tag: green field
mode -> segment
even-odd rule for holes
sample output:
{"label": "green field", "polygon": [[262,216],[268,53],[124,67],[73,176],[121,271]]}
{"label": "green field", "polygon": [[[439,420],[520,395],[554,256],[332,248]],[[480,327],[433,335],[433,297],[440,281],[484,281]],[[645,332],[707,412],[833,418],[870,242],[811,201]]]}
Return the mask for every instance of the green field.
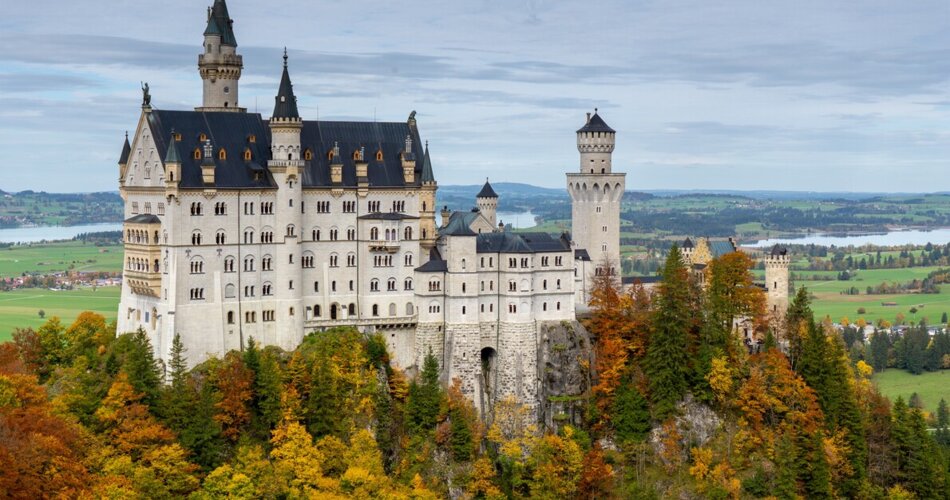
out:
{"label": "green field", "polygon": [[[10,340],[13,328],[37,327],[53,316],[58,316],[64,324],[68,325],[83,311],[95,311],[105,316],[108,322],[114,320],[117,313],[120,291],[120,287],[99,287],[94,291],[90,288],[68,291],[55,291],[37,288],[0,292],[0,342]],[[45,319],[40,318],[37,312],[41,309],[45,311]]]}
{"label": "green field", "polygon": [[[813,309],[818,319],[828,315],[835,321],[839,321],[844,316],[853,321],[862,316],[869,323],[881,318],[893,322],[897,313],[902,313],[907,321],[919,321],[926,318],[930,324],[938,323],[944,311],[950,313],[950,286],[942,285],[940,294],[915,294],[869,295],[864,294],[866,287],[877,285],[884,281],[904,283],[914,279],[922,279],[938,267],[915,267],[913,268],[871,270],[859,271],[854,279],[847,281],[818,281],[796,280],[795,286],[805,286],[814,296]],[[860,290],[861,295],[841,295],[841,291],[853,286]],[[801,271],[802,274],[837,275],[837,272]],[[865,308],[866,314],[857,314],[860,307]],[[910,311],[913,306],[919,311],[914,315]],[[896,303],[885,307],[882,303]]]}
{"label": "green field", "polygon": [[941,398],[945,399],[950,403],[950,370],[942,370],[934,372],[925,372],[920,375],[914,375],[906,371],[898,369],[888,369],[881,373],[875,374],[872,379],[876,384],[881,393],[893,402],[900,395],[906,402],[915,391],[922,399],[925,408],[929,411],[935,411]]}
{"label": "green field", "polygon": [[73,269],[79,271],[111,271],[118,272],[122,270],[123,249],[121,245],[97,246],[93,244],[76,241],[54,243],[15,246],[0,250],[0,278],[8,278],[22,275],[24,273],[37,273],[48,274]]}

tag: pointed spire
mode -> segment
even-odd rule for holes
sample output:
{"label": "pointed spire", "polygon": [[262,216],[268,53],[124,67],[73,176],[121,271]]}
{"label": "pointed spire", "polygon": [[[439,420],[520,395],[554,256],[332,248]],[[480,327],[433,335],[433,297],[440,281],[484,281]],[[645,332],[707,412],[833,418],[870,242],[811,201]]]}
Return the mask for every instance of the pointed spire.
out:
{"label": "pointed spire", "polygon": [[489,182],[486,176],[486,181],[479,193],[476,196],[476,198],[498,198],[498,196],[493,189]]}
{"label": "pointed spire", "polygon": [[285,46],[283,71],[277,95],[275,98],[275,107],[271,118],[300,118],[297,107],[296,98],[293,92],[292,84],[290,78],[287,63],[288,58]]}
{"label": "pointed spire", "polygon": [[118,163],[123,165],[127,164],[128,159],[130,155],[131,150],[130,145],[128,138],[128,133],[126,130],[124,144],[121,152],[119,161]]}
{"label": "pointed spire", "polygon": [[221,38],[221,45],[236,47],[237,45],[232,26],[233,22],[229,15],[225,0],[215,0],[213,5],[209,10],[208,23],[204,35],[219,35]]}
{"label": "pointed spire", "polygon": [[421,176],[421,183],[433,183],[437,181],[435,181],[430,158],[428,146],[428,140],[425,144],[425,149],[422,169]]}
{"label": "pointed spire", "polygon": [[180,157],[178,152],[176,135],[173,129],[170,136],[169,144],[165,158],[165,163],[181,163]]}

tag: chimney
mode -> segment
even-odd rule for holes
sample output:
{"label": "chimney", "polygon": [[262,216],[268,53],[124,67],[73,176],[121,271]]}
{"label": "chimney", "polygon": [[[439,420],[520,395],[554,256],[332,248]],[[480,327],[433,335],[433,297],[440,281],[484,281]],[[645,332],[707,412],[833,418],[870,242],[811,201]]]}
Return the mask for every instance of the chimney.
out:
{"label": "chimney", "polygon": [[589,124],[591,116],[591,114],[592,113],[588,112],[586,114],[586,124]]}

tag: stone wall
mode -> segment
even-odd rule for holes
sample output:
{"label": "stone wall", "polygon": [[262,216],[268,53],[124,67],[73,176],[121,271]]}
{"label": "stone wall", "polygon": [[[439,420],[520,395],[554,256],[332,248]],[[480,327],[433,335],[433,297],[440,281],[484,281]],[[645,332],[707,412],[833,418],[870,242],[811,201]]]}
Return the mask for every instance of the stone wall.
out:
{"label": "stone wall", "polygon": [[540,386],[536,399],[539,403],[538,420],[551,430],[565,424],[580,425],[583,421],[584,413],[592,381],[590,368],[594,363],[594,354],[590,335],[578,321],[543,322],[538,325],[540,346],[537,352]]}

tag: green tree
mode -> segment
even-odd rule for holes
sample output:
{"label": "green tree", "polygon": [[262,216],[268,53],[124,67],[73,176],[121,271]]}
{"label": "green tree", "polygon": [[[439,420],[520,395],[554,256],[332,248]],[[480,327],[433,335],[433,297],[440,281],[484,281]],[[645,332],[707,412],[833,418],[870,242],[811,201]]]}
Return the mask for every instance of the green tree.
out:
{"label": "green tree", "polygon": [[690,309],[690,285],[687,272],[678,247],[672,246],[666,261],[658,294],[656,300],[657,305],[653,320],[653,327],[644,363],[644,367],[649,381],[650,395],[654,418],[662,421],[675,412],[675,405],[686,394],[691,370],[689,361],[688,336],[689,320],[692,316]]}
{"label": "green tree", "polygon": [[945,446],[950,446],[950,419],[950,412],[946,400],[942,398],[939,403],[936,416],[937,422],[936,421],[937,427],[935,437],[938,443]]}
{"label": "green tree", "polygon": [[128,375],[128,381],[137,392],[143,395],[142,401],[154,409],[160,395],[162,372],[160,365],[154,356],[151,345],[144,329],[140,328],[133,333],[125,335],[127,341],[125,345],[125,360],[121,369]]}
{"label": "green tree", "polygon": [[443,404],[444,394],[439,381],[439,372],[438,361],[430,351],[425,358],[419,381],[413,381],[410,385],[406,409],[408,426],[416,433],[425,433],[434,429]]}
{"label": "green tree", "polygon": [[615,400],[612,409],[612,422],[618,443],[630,443],[643,441],[651,429],[648,403],[632,380],[624,380],[617,389]]}
{"label": "green tree", "polygon": [[890,343],[886,331],[882,330],[876,330],[871,337],[870,348],[871,353],[870,358],[871,364],[876,372],[884,371],[887,367],[888,359],[888,352],[890,348]]}

